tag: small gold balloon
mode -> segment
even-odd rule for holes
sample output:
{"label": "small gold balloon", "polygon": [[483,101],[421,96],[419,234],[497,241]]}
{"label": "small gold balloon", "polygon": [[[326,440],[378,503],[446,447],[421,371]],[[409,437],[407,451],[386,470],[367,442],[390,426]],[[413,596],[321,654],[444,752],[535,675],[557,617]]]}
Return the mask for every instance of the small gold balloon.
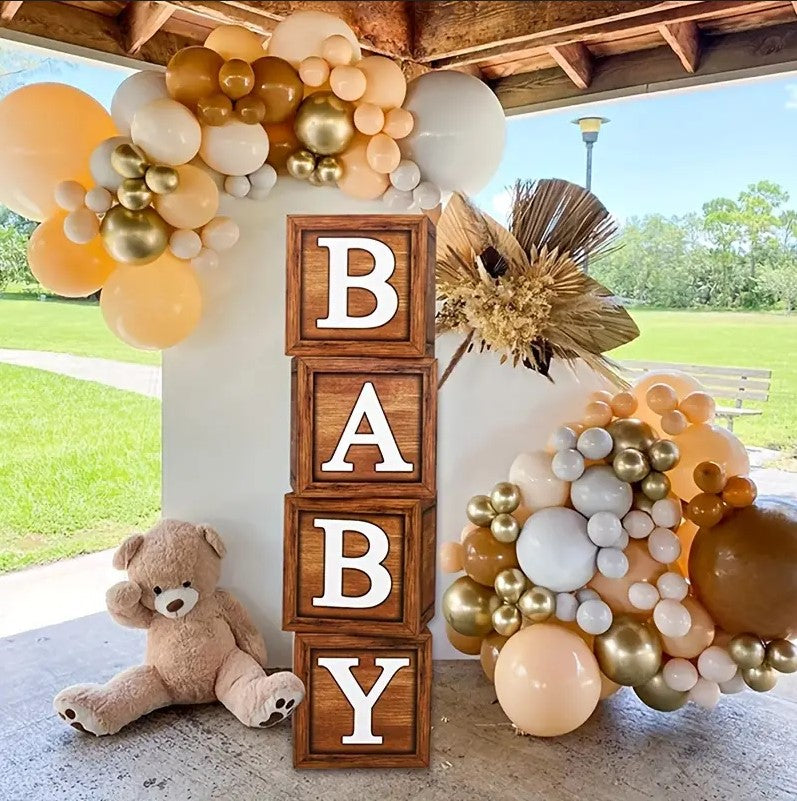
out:
{"label": "small gold balloon", "polygon": [[756,668],[763,664],[766,654],[765,646],[761,639],[754,635],[745,633],[734,636],[728,643],[727,648],[730,656],[739,667],[743,669]]}
{"label": "small gold balloon", "polygon": [[755,668],[742,669],[741,672],[744,683],[753,690],[757,692],[767,692],[773,689],[777,685],[778,676],[775,669],[766,664]]}
{"label": "small gold balloon", "polygon": [[335,185],[339,179],[343,176],[343,166],[341,162],[333,156],[326,156],[318,160],[315,172],[321,185]]}
{"label": "small gold balloon", "polygon": [[636,418],[622,418],[613,421],[606,426],[607,431],[611,434],[614,445],[612,453],[613,457],[627,448],[632,448],[644,452],[658,439],[650,425]]}
{"label": "small gold balloon", "polygon": [[312,185],[321,187],[323,185],[318,174],[317,168],[308,176],[308,182]]}
{"label": "small gold balloon", "polygon": [[220,86],[225,95],[233,100],[241,98],[248,94],[254,87],[255,79],[254,71],[248,62],[241,59],[230,59],[223,64],[219,71],[218,77]]}
{"label": "small gold balloon", "polygon": [[650,514],[652,511],[653,501],[649,498],[640,490],[634,493],[633,504],[634,509],[644,511]]}
{"label": "small gold balloon", "polygon": [[515,511],[520,504],[521,498],[519,489],[515,484],[508,482],[499,482],[492,490],[490,496],[491,503],[496,512],[501,513],[511,513]]}
{"label": "small gold balloon", "polygon": [[286,167],[288,172],[291,176],[300,180],[306,180],[312,175],[315,169],[315,156],[307,150],[302,150],[294,153],[289,156],[286,162]]}
{"label": "small gold balloon", "polygon": [[265,119],[266,113],[266,106],[263,100],[254,95],[248,95],[236,101],[235,106],[235,114],[241,121],[247,124],[259,124]]}
{"label": "small gold balloon", "polygon": [[655,441],[648,449],[647,454],[652,469],[660,472],[664,472],[673,469],[678,463],[680,459],[680,451],[676,443],[671,440],[664,439]]}
{"label": "small gold balloon", "polygon": [[122,181],[117,191],[117,197],[120,203],[126,208],[134,211],[141,210],[149,206],[152,201],[153,194],[146,184],[144,179],[140,178],[127,178]]}
{"label": "small gold balloon", "polygon": [[535,623],[543,622],[551,617],[555,613],[556,601],[555,594],[550,590],[543,587],[536,586],[523,593],[519,600],[517,605],[523,617]]}
{"label": "small gold balloon", "polygon": [[522,617],[516,606],[509,604],[502,604],[493,613],[492,618],[492,622],[495,632],[508,638],[521,629]]}
{"label": "small gold balloon", "polygon": [[480,526],[489,526],[495,516],[495,511],[490,503],[489,497],[485,495],[475,495],[469,501],[466,510],[467,517],[474,524]]}
{"label": "small gold balloon", "polygon": [[147,187],[153,192],[157,194],[169,194],[177,189],[179,185],[179,176],[177,170],[170,166],[162,165],[157,165],[149,168],[146,173],[145,180]]}
{"label": "small gold balloon", "polygon": [[601,670],[612,681],[625,686],[635,686],[644,684],[652,679],[660,669],[662,657],[662,646],[658,635],[652,627],[627,615],[615,616],[611,627],[604,633],[595,637],[594,652]]}
{"label": "small gold balloon", "polygon": [[641,482],[641,489],[645,496],[654,502],[661,499],[666,498],[670,491],[671,487],[670,479],[664,473],[653,471],[648,474]]}
{"label": "small gold balloon", "polygon": [[493,535],[499,542],[510,543],[516,541],[520,532],[520,528],[516,519],[510,514],[503,513],[496,516],[492,521],[490,525],[491,531]]}
{"label": "small gold balloon", "polygon": [[766,648],[766,661],[768,665],[778,672],[788,674],[793,673],[797,671],[797,646],[792,642],[786,639],[777,639],[771,641]]}
{"label": "small gold balloon", "polygon": [[633,687],[635,693],[647,706],[655,710],[665,712],[675,711],[685,705],[689,697],[689,692],[673,690],[664,681],[663,674],[660,670],[655,676],[643,684]]}
{"label": "small gold balloon", "polygon": [[145,174],[149,165],[147,159],[146,155],[142,149],[131,143],[124,143],[117,146],[113,151],[111,155],[111,164],[116,173],[125,178],[142,178]]}
{"label": "small gold balloon", "polygon": [[500,604],[498,597],[493,593],[492,588],[481,585],[468,576],[462,576],[450,585],[444,594],[442,604],[444,618],[456,631],[465,636],[484,636],[493,630],[492,614]]}
{"label": "small gold balloon", "polygon": [[312,152],[321,155],[334,155],[343,152],[351,141],[355,132],[353,117],[354,105],[340,99],[330,92],[317,92],[307,97],[300,105],[294,121],[294,130],[300,141]]}
{"label": "small gold balloon", "polygon": [[644,453],[634,448],[626,448],[616,454],[613,460],[613,468],[616,476],[622,481],[633,483],[640,481],[650,472],[650,465],[647,458]]}
{"label": "small gold balloon", "polygon": [[498,596],[505,602],[511,604],[517,604],[527,587],[528,583],[526,577],[520,569],[516,568],[510,568],[500,571],[495,579],[494,588]]}
{"label": "small gold balloon", "polygon": [[152,207],[137,211],[129,210],[122,206],[115,206],[106,213],[100,227],[100,231],[105,248],[115,261],[130,264],[143,264],[152,261],[165,251],[169,240],[169,230],[167,225]]}

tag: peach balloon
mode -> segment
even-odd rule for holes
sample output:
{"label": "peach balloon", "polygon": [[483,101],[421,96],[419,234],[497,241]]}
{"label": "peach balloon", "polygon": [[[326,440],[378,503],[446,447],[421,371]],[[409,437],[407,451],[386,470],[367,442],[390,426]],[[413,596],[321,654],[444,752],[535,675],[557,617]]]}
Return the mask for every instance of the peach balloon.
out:
{"label": "peach balloon", "polygon": [[330,65],[335,66],[347,65],[351,63],[354,57],[354,49],[348,39],[344,35],[336,34],[325,39],[322,44],[322,50],[321,55]]}
{"label": "peach balloon", "polygon": [[613,397],[612,393],[607,390],[596,390],[590,394],[589,399],[590,402],[598,401],[603,402],[607,404],[611,404]]}
{"label": "peach balloon", "polygon": [[557,478],[551,470],[551,455],[541,451],[519,454],[511,464],[509,472],[509,481],[519,487],[523,506],[532,512],[544,508],[554,506],[564,506],[569,499],[570,489],[570,483]]}
{"label": "peach balloon", "polygon": [[463,570],[463,559],[464,553],[462,543],[449,541],[441,544],[439,552],[440,556],[440,564],[441,570],[445,573],[455,573]]}
{"label": "peach balloon", "polygon": [[694,480],[693,473],[696,466],[703,461],[714,461],[722,467],[727,477],[748,474],[750,466],[748,454],[740,440],[725,428],[703,423],[692,425],[673,439],[680,449],[680,461],[667,475],[671,482],[672,491],[682,499],[688,501],[698,494],[699,490]]}
{"label": "peach balloon", "polygon": [[715,633],[715,624],[711,617],[704,607],[693,596],[687,596],[681,603],[685,606],[690,615],[692,623],[689,632],[681,637],[668,637],[661,635],[663,651],[670,656],[691,659],[696,657],[707,647],[712,644]]}
{"label": "peach balloon", "polygon": [[495,667],[498,657],[508,638],[498,634],[497,632],[491,632],[481,641],[480,656],[480,661],[485,677],[492,683],[494,679]]}
{"label": "peach balloon", "polygon": [[627,614],[648,617],[650,612],[638,609],[631,604],[628,598],[628,591],[631,585],[637,582],[654,583],[667,570],[667,566],[654,560],[649,552],[646,540],[631,540],[624,551],[629,563],[628,573],[621,578],[608,578],[597,572],[587,586],[598,592],[601,597],[610,607],[615,614]]}
{"label": "peach balloon", "polygon": [[386,113],[385,118],[384,133],[395,139],[402,139],[410,134],[414,126],[414,118],[410,112],[402,108],[393,108]]}
{"label": "peach balloon", "polygon": [[611,408],[615,416],[625,418],[630,417],[634,414],[639,403],[632,393],[626,391],[622,391],[613,396],[610,402]]}
{"label": "peach balloon", "polygon": [[357,66],[365,75],[367,87],[361,98],[362,102],[377,105],[384,109],[401,107],[405,99],[407,86],[405,77],[399,65],[391,59],[381,56],[369,56],[359,61]]}
{"label": "peach balloon", "polygon": [[688,427],[689,422],[685,415],[680,410],[673,410],[662,415],[660,419],[660,427],[663,432],[670,435],[677,435],[683,432]]}
{"label": "peach balloon", "polygon": [[366,87],[366,79],[364,73],[356,67],[343,65],[334,67],[329,76],[330,85],[334,94],[341,99],[348,101],[354,101],[360,99],[365,91]]}
{"label": "peach balloon", "polygon": [[579,637],[558,626],[542,623],[526,628],[509,638],[501,650],[495,666],[494,680],[497,697],[501,707],[515,726],[527,734],[546,737],[565,734],[581,726],[592,714],[600,698],[601,682],[597,661],[589,648]]}
{"label": "peach balloon", "polygon": [[213,30],[205,41],[204,46],[218,53],[225,60],[240,59],[250,63],[265,55],[262,38],[248,29],[237,25],[221,25]]}
{"label": "peach balloon", "polygon": [[366,152],[368,139],[360,134],[354,137],[352,143],[346,151],[338,157],[342,164],[344,172],[342,177],[338,182],[338,186],[345,195],[365,200],[371,200],[380,197],[385,191],[389,184],[389,177],[385,174],[379,173],[372,169],[367,160]]}
{"label": "peach balloon", "polygon": [[678,405],[678,397],[673,387],[665,383],[658,383],[651,386],[648,390],[645,396],[645,401],[649,409],[656,414],[659,415],[675,410]]}
{"label": "peach balloon", "polygon": [[691,520],[684,520],[677,530],[676,533],[681,544],[681,551],[676,563],[678,567],[684,575],[688,575],[688,561],[689,555],[693,541],[699,529]]}
{"label": "peach balloon", "polygon": [[450,626],[450,624],[446,623],[446,636],[453,647],[460,652],[469,655],[479,655],[481,650],[482,640],[483,638],[479,636],[472,636],[462,635]]}
{"label": "peach balloon", "polygon": [[385,121],[385,115],[380,107],[370,104],[361,104],[355,109],[353,117],[355,127],[362,133],[368,135],[374,135],[382,131]]}
{"label": "peach balloon", "polygon": [[302,81],[308,86],[316,88],[322,86],[330,78],[330,71],[329,66],[324,59],[317,57],[308,57],[301,62],[298,67],[298,73]]}
{"label": "peach balloon", "polygon": [[194,330],[200,319],[202,307],[201,291],[194,271],[187,263],[166,252],[146,265],[121,265],[111,276],[104,286],[100,301],[101,310],[106,323],[113,333],[127,343],[139,349],[152,350],[168,348],[182,341]]}
{"label": "peach balloon", "polygon": [[100,238],[96,237],[86,244],[78,245],[67,239],[64,233],[64,221],[67,212],[60,211],[36,228],[30,238],[27,250],[28,261],[32,274],[46,289],[65,297],[85,297],[99,290],[111,274],[119,265],[111,259],[104,247]]}
{"label": "peach balloon", "polygon": [[631,390],[639,404],[635,416],[653,426],[656,430],[660,430],[660,416],[648,408],[646,401],[647,391],[655,384],[663,383],[671,386],[680,400],[692,392],[704,389],[696,379],[684,372],[675,370],[668,371],[664,370],[655,370],[643,374],[635,383]]}
{"label": "peach balloon", "polygon": [[587,406],[583,416],[582,421],[586,427],[603,427],[609,424],[613,417],[612,408],[604,401],[592,401]]}
{"label": "peach balloon", "polygon": [[166,223],[178,229],[195,229],[206,225],[217,213],[219,202],[219,191],[211,176],[195,165],[181,165],[176,168],[179,179],[178,187],[173,193],[155,196],[154,206]]}
{"label": "peach balloon", "polygon": [[712,396],[706,392],[700,391],[691,393],[681,400],[678,406],[679,411],[681,411],[691,423],[703,423],[713,421],[715,417],[716,403]]}
{"label": "peach balloon", "polygon": [[600,700],[604,700],[615,694],[618,690],[622,689],[622,685],[617,684],[606,676],[601,671],[600,676],[601,685]]}
{"label": "peach balloon", "polygon": [[74,180],[87,187],[94,185],[89,168],[91,154],[102,141],[115,136],[117,132],[111,117],[103,107],[87,94],[73,87],[55,83],[35,83],[13,91],[0,102],[0,204],[31,220],[42,221],[51,218],[58,210],[54,197],[55,187],[64,180]]}
{"label": "peach balloon", "polygon": [[394,140],[385,133],[380,133],[372,137],[366,148],[366,156],[369,166],[378,173],[389,174],[398,167],[401,157],[401,153],[398,146]]}

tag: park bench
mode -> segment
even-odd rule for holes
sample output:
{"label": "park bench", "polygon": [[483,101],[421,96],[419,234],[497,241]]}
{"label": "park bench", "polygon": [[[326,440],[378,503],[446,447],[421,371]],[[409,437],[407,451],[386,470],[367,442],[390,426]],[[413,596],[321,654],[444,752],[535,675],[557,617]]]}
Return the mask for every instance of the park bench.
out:
{"label": "park bench", "polygon": [[642,374],[654,370],[676,370],[689,374],[699,381],[717,401],[716,415],[718,419],[726,418],[728,430],[732,431],[734,419],[738,417],[761,415],[763,409],[743,407],[744,401],[768,401],[772,370],[757,368],[735,367],[723,367],[642,361],[625,361],[620,364],[627,378],[632,381]]}

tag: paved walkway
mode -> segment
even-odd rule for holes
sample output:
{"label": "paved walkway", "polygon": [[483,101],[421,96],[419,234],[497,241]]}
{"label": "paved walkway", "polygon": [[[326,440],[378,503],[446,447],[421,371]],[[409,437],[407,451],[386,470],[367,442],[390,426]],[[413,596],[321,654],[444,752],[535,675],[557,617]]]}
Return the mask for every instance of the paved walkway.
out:
{"label": "paved walkway", "polygon": [[0,362],[18,366],[30,367],[83,380],[93,381],[119,389],[157,398],[161,398],[161,367],[154,365],[144,365],[91,357],[77,356],[71,354],[39,351],[0,349]]}

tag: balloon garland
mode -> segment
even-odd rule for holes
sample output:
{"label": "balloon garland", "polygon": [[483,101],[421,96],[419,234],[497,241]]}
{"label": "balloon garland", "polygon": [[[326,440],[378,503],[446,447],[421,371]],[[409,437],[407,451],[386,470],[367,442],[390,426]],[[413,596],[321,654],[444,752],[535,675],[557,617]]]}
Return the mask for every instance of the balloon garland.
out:
{"label": "balloon garland", "polygon": [[[31,240],[29,258],[34,274],[46,289],[80,298],[111,283],[113,292],[101,294],[102,312],[111,330],[131,345],[142,348],[167,348],[187,337],[202,316],[198,273],[218,267],[221,253],[233,247],[241,235],[236,220],[218,214],[221,194],[263,202],[280,179],[302,180],[316,187],[336,187],[351,197],[367,200],[383,199],[386,212],[420,213],[437,208],[443,191],[476,191],[488,182],[502,157],[505,129],[503,110],[488,86],[463,73],[429,73],[408,84],[399,65],[384,56],[362,54],[355,35],[343,21],[328,13],[300,10],[277,25],[266,47],[258,35],[240,26],[224,25],[211,32],[203,46],[184,47],[171,58],[164,73],[143,70],[130,76],[116,90],[109,113],[80,90],[57,84],[36,84],[19,89],[0,101],[0,202],[47,227]],[[156,266],[160,269],[138,273],[127,266]],[[142,277],[149,274],[154,282],[146,292]],[[173,280],[159,280],[166,270]]]}
{"label": "balloon garland", "polygon": [[518,731],[539,736],[563,735],[586,722],[600,700],[628,685],[645,705],[662,712],[676,711],[689,701],[711,709],[722,696],[750,688],[761,693],[773,689],[779,674],[797,672],[797,576],[797,506],[788,501],[758,498],[743,445],[731,433],[713,426],[714,402],[695,380],[681,373],[656,372],[642,377],[630,391],[594,393],[580,421],[555,429],[546,452],[520,454],[509,468],[509,481],[497,483],[489,494],[473,496],[466,506],[468,522],[459,541],[442,543],[440,556],[443,572],[465,572],[445,590],[442,606],[450,642],[461,652],[479,655],[485,676],[494,683],[499,703]]}

